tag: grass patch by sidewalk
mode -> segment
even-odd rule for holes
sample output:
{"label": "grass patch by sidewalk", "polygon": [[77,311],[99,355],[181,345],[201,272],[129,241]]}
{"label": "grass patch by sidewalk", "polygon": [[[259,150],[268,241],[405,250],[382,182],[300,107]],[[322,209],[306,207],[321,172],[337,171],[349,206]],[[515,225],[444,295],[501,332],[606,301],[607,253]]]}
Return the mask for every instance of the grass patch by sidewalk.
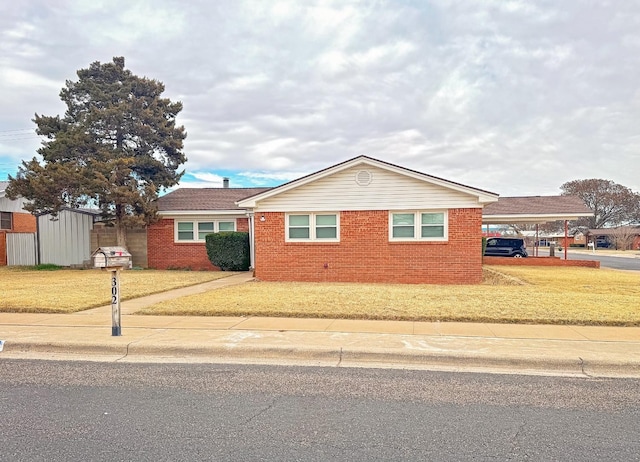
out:
{"label": "grass patch by sidewalk", "polygon": [[[56,271],[40,271],[35,268],[0,267],[1,294],[0,299],[0,312],[20,312],[57,313],[74,312],[110,304],[110,272],[98,270],[80,270],[60,269]],[[209,271],[198,272],[186,271],[129,270],[120,272],[121,300],[130,299],[226,277],[238,273]]]}
{"label": "grass patch by sidewalk", "polygon": [[439,285],[363,284],[335,283],[287,283],[255,282],[221,289],[168,301],[144,309],[138,314],[165,315],[304,317],[384,320],[441,321],[605,325],[640,325],[640,274],[603,269],[543,267],[495,267],[485,267],[485,282],[481,285],[465,285],[461,286]]}

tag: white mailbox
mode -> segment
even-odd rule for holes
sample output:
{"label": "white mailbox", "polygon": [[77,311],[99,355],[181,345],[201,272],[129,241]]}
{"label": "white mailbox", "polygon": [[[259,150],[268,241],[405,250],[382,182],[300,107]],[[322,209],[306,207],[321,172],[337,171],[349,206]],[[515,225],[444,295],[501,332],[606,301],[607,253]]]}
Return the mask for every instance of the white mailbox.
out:
{"label": "white mailbox", "polygon": [[101,247],[93,252],[92,256],[95,268],[115,269],[116,268],[131,268],[132,262],[132,255],[123,247],[114,246],[112,247]]}

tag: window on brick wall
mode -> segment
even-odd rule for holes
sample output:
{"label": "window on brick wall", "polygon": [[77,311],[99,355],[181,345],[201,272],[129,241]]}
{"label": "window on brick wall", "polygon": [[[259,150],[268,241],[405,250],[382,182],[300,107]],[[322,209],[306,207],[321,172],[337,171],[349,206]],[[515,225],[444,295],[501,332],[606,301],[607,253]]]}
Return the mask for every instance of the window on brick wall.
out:
{"label": "window on brick wall", "polygon": [[339,214],[335,213],[313,213],[287,214],[286,219],[286,233],[285,240],[290,242],[303,241],[331,241],[335,242],[339,241]]}
{"label": "window on brick wall", "polygon": [[236,231],[236,220],[187,220],[175,220],[175,242],[204,242],[207,234],[210,234],[225,231]]}
{"label": "window on brick wall", "polygon": [[401,212],[390,212],[389,227],[389,239],[392,241],[446,241],[448,238],[448,215],[446,211],[403,211]]}
{"label": "window on brick wall", "polygon": [[11,230],[12,228],[12,213],[10,212],[0,212],[0,229],[5,230]]}

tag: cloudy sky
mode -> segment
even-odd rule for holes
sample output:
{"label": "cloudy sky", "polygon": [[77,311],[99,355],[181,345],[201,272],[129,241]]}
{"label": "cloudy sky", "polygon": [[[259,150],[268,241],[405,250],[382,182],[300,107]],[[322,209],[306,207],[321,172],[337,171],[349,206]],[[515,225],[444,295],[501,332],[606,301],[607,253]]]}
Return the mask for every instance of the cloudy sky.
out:
{"label": "cloudy sky", "polygon": [[34,131],[33,114],[62,115],[65,109],[58,96],[66,79],[76,80],[75,72],[95,61],[108,62],[115,56],[125,56],[127,68],[137,75],[158,79],[166,85],[165,96],[185,104],[178,121],[187,129],[185,175],[180,185],[220,187],[223,175],[231,177],[232,186],[275,185],[362,154],[503,195],[558,194],[560,184],[574,179],[607,178],[640,192],[640,2],[623,1],[447,0],[373,0],[369,1],[271,0],[24,0],[0,3],[0,181],[15,173],[21,160],[33,157],[40,142]]}

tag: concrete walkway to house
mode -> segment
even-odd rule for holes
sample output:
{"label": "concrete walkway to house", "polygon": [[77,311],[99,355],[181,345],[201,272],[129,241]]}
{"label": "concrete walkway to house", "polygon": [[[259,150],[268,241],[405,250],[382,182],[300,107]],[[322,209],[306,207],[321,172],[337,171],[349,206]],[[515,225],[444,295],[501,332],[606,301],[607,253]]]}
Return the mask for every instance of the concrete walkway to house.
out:
{"label": "concrete walkway to house", "polygon": [[157,302],[249,281],[253,278],[248,272],[203,284],[122,302],[122,336],[111,336],[111,306],[106,306],[72,314],[42,314],[0,313],[0,341],[4,341],[0,359],[63,359],[128,362],[188,362],[280,364],[350,367],[384,367],[438,370],[546,374],[605,377],[640,377],[640,327],[613,327],[385,321],[367,321],[332,319],[244,317],[143,316],[132,313]]}

